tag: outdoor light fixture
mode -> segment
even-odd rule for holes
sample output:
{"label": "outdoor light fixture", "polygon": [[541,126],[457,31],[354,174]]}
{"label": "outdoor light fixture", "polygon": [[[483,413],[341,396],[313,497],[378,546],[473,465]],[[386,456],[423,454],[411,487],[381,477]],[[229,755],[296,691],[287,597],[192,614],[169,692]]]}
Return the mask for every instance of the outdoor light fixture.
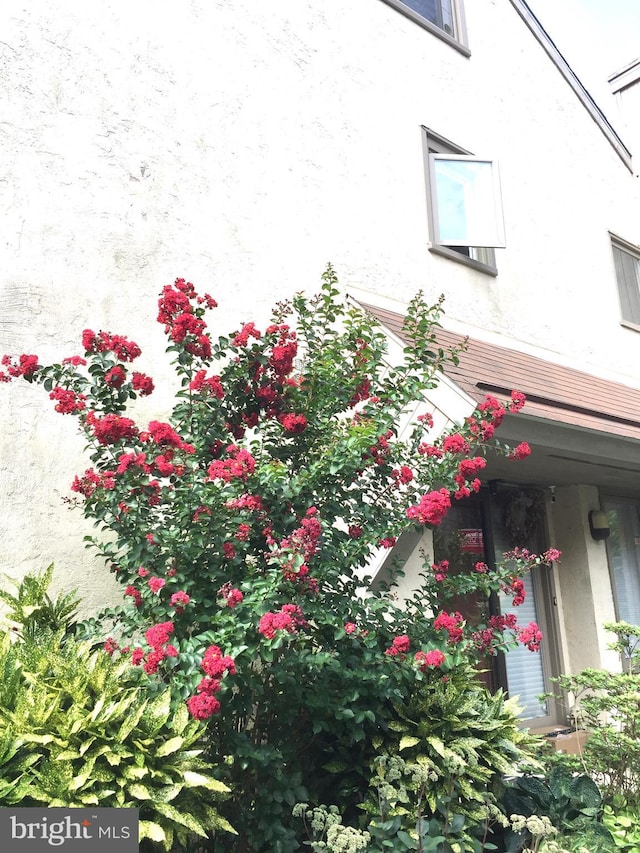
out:
{"label": "outdoor light fixture", "polygon": [[606,512],[602,511],[589,511],[589,524],[591,535],[594,540],[599,541],[607,539],[610,534],[609,520]]}

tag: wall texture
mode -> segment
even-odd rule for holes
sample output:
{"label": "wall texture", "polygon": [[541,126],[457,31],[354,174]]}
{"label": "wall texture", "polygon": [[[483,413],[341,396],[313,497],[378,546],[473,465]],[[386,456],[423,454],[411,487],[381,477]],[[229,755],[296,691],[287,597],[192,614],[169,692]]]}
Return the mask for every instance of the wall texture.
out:
{"label": "wall texture", "polygon": [[[0,253],[0,352],[37,352],[42,360],[75,353],[83,327],[105,328],[137,339],[145,354],[141,368],[161,379],[162,330],[153,324],[156,295],[161,286],[181,274],[212,293],[220,301],[219,322],[225,331],[249,319],[264,320],[272,303],[300,289],[314,289],[327,260],[334,263],[342,282],[406,301],[421,287],[431,298],[445,292],[447,317],[476,334],[489,334],[543,349],[552,360],[637,382],[638,334],[621,327],[608,230],[640,243],[636,182],[507,0],[467,0],[470,59],[378,0],[288,0],[259,4],[245,0],[149,1],[5,0],[0,11],[0,189],[3,219]],[[66,581],[78,584],[91,607],[113,593],[108,580],[79,544],[78,524],[63,502],[74,473],[86,467],[73,429],[35,390],[13,387],[2,388],[5,414],[0,439],[0,538],[6,570],[16,575],[55,560]],[[475,153],[500,159],[508,249],[498,251],[497,279],[429,253],[421,130],[423,124]],[[167,399],[158,394],[143,408],[145,417],[161,415]]]}

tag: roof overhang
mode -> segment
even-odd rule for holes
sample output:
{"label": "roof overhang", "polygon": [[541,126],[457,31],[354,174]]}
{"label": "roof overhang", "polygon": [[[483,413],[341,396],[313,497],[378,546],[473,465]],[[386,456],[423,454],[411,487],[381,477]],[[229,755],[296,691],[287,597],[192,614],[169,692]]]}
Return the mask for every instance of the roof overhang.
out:
{"label": "roof overhang", "polygon": [[[640,493],[640,389],[609,380],[515,349],[501,346],[440,328],[437,333],[439,345],[446,349],[459,346],[466,340],[466,348],[459,355],[459,363],[446,365],[445,374],[469,398],[479,403],[489,394],[500,399],[508,399],[512,389],[523,392],[528,400],[520,415],[506,417],[499,438],[509,442],[528,441],[533,451],[529,459],[516,463],[501,459],[491,459],[489,476],[501,479],[515,479],[544,485],[593,484],[609,491]],[[396,337],[403,341],[403,315],[386,307],[371,305],[359,298],[357,303],[369,312]]]}

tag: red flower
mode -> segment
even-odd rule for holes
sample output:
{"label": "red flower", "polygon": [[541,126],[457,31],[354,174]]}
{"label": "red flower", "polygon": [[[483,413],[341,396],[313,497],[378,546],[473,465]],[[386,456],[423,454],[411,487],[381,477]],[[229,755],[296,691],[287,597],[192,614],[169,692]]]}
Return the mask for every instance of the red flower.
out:
{"label": "red flower", "polygon": [[238,604],[242,602],[244,597],[242,592],[238,589],[232,587],[231,583],[225,583],[218,591],[217,596],[224,600],[225,605],[231,609],[234,609]]}
{"label": "red flower", "polygon": [[406,635],[400,635],[395,637],[390,648],[386,650],[385,654],[391,656],[403,655],[410,650],[410,638]]}
{"label": "red flower", "polygon": [[177,592],[172,594],[170,601],[170,606],[177,607],[184,607],[190,603],[190,596],[186,592],[182,591]]}
{"label": "red flower", "polygon": [[358,525],[350,525],[348,529],[349,536],[353,539],[357,539],[361,537],[363,532],[363,528]]}
{"label": "red flower", "polygon": [[234,445],[230,445],[227,449],[229,457],[223,460],[215,460],[211,462],[208,468],[207,477],[209,480],[220,479],[228,483],[235,479],[240,479],[245,482],[247,477],[255,471],[255,460],[247,450],[238,447]]}
{"label": "red flower", "polygon": [[445,660],[446,658],[445,654],[439,650],[433,650],[428,652],[418,651],[415,656],[415,660],[419,664],[420,668],[423,672],[430,668],[439,668]]}
{"label": "red flower", "polygon": [[422,496],[419,504],[410,507],[405,511],[408,518],[417,520],[424,524],[429,524],[436,525],[440,523],[451,506],[451,502],[449,492],[443,488],[438,491],[432,491]]}
{"label": "red flower", "polygon": [[351,622],[347,622],[344,626],[345,633],[350,634],[354,633],[357,629],[357,625]]}
{"label": "red flower", "polygon": [[213,715],[219,712],[221,706],[219,701],[213,696],[206,693],[200,693],[190,697],[187,701],[187,707],[191,716],[198,720],[204,721],[208,719]]}
{"label": "red flower", "polygon": [[105,373],[105,383],[111,387],[117,389],[121,387],[125,381],[126,377],[126,373],[123,367],[119,365],[116,365]]}
{"label": "red flower", "polygon": [[275,635],[275,631],[279,630],[291,633],[296,633],[298,628],[307,624],[301,609],[297,605],[290,604],[281,606],[280,612],[267,612],[261,617],[258,628],[258,632],[268,639],[272,639]]}
{"label": "red flower", "polygon": [[148,426],[148,434],[157,445],[174,447],[188,453],[195,453],[195,448],[193,445],[186,443],[170,425],[166,423],[155,421],[151,421]]}
{"label": "red flower", "polygon": [[509,459],[516,459],[521,460],[527,458],[531,453],[531,449],[528,443],[522,441],[509,455]]}
{"label": "red flower", "polygon": [[130,439],[138,435],[138,430],[135,424],[131,419],[112,414],[108,414],[101,418],[97,417],[94,412],[89,412],[87,416],[87,422],[93,429],[94,435],[100,444],[104,445],[117,443],[118,441]]}
{"label": "red flower", "polygon": [[37,355],[21,354],[18,358],[17,362],[13,361],[9,355],[4,355],[1,360],[2,365],[7,367],[8,375],[2,374],[5,377],[3,381],[10,381],[10,377],[16,378],[21,376],[29,380],[39,368],[38,359]]}
{"label": "red flower", "polygon": [[467,453],[469,450],[469,445],[462,435],[455,433],[446,437],[442,445],[443,452],[456,453]]}
{"label": "red flower", "polygon": [[287,376],[292,370],[295,357],[297,353],[297,343],[294,339],[286,343],[278,345],[273,347],[272,354],[269,359],[269,363],[278,377]]}
{"label": "red flower", "polygon": [[469,458],[461,460],[458,467],[459,474],[467,480],[474,478],[478,472],[486,467],[486,460],[482,457],[475,457],[470,459]]}
{"label": "red flower", "polygon": [[449,642],[454,643],[459,643],[463,636],[463,625],[464,621],[462,615],[458,612],[449,614],[443,611],[436,618],[433,623],[436,630],[442,630],[447,633]]}
{"label": "red flower", "polygon": [[538,625],[534,622],[530,622],[529,625],[518,630],[518,639],[520,643],[528,647],[530,651],[538,651],[543,637]]}
{"label": "red flower", "polygon": [[152,378],[140,372],[133,372],[132,377],[132,387],[142,396],[148,396],[154,391],[154,384]]}
{"label": "red flower", "polygon": [[512,402],[509,407],[509,412],[519,412],[522,408],[526,402],[526,398],[524,394],[515,390],[511,392],[511,396]]}
{"label": "red flower", "polygon": [[286,432],[296,435],[302,433],[306,428],[308,423],[306,417],[302,414],[287,413],[279,416],[278,419]]}
{"label": "red flower", "polygon": [[83,394],[78,394],[71,390],[64,389],[60,387],[56,387],[49,394],[50,399],[58,401],[54,410],[63,414],[73,414],[83,410],[86,405],[86,398]]}
{"label": "red flower", "polygon": [[132,585],[128,585],[125,590],[125,596],[129,596],[133,598],[135,607],[140,607],[142,604],[142,596],[139,590]]}
{"label": "red flower", "polygon": [[201,664],[201,668],[205,674],[214,678],[222,677],[226,671],[230,675],[234,675],[236,671],[235,663],[232,657],[227,655],[223,655],[221,649],[216,645],[210,645],[205,652]]}
{"label": "red flower", "polygon": [[205,370],[198,371],[189,385],[190,390],[198,391],[204,395],[215,397],[219,399],[224,399],[224,390],[222,387],[219,376],[212,376],[207,379]]}
{"label": "red flower", "polygon": [[446,579],[450,564],[448,560],[443,560],[431,566],[434,573],[434,579],[440,583]]}
{"label": "red flower", "polygon": [[113,637],[108,637],[103,646],[105,652],[111,656],[118,650],[119,646]]}
{"label": "red flower", "polygon": [[519,606],[525,601],[526,595],[526,591],[524,583],[521,579],[513,578],[508,585],[502,585],[502,590],[506,593],[513,596],[513,606]]}
{"label": "red flower", "polygon": [[236,333],[231,343],[235,347],[246,346],[251,336],[257,339],[261,338],[261,332],[256,328],[254,323],[250,322],[243,326],[240,332]]}
{"label": "red flower", "polygon": [[160,590],[166,585],[166,580],[155,576],[152,576],[147,582],[149,587],[154,594],[159,594]]}

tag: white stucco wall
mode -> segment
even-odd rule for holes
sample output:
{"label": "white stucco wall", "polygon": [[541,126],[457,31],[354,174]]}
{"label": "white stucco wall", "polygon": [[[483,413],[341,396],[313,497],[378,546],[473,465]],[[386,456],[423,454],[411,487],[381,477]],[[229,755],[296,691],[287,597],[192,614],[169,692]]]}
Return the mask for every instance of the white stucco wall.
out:
{"label": "white stucco wall", "polygon": [[[0,249],[0,352],[36,352],[44,360],[74,353],[83,327],[106,328],[135,338],[146,352],[141,368],[159,378],[163,340],[153,320],[158,289],[181,274],[218,298],[221,331],[253,318],[263,322],[272,303],[300,289],[314,289],[327,260],[334,264],[343,282],[406,301],[421,287],[430,298],[445,292],[451,320],[546,348],[568,363],[631,377],[637,368],[637,333],[621,328],[608,230],[640,243],[636,183],[507,0],[467,0],[466,19],[472,57],[468,58],[378,0],[284,0],[261,5],[245,0],[173,3],[146,0],[87,3],[82,0],[5,0],[0,11],[0,122],[3,231]],[[17,575],[53,560],[94,605],[107,595],[80,542],[77,524],[61,501],[75,473],[86,466],[71,427],[36,390],[13,386],[1,388],[4,416],[0,439],[0,536],[3,568]],[[426,125],[471,151],[500,159],[508,249],[498,251],[497,279],[428,253],[421,125]],[[166,402],[160,394],[148,402],[147,415],[160,415]]]}

